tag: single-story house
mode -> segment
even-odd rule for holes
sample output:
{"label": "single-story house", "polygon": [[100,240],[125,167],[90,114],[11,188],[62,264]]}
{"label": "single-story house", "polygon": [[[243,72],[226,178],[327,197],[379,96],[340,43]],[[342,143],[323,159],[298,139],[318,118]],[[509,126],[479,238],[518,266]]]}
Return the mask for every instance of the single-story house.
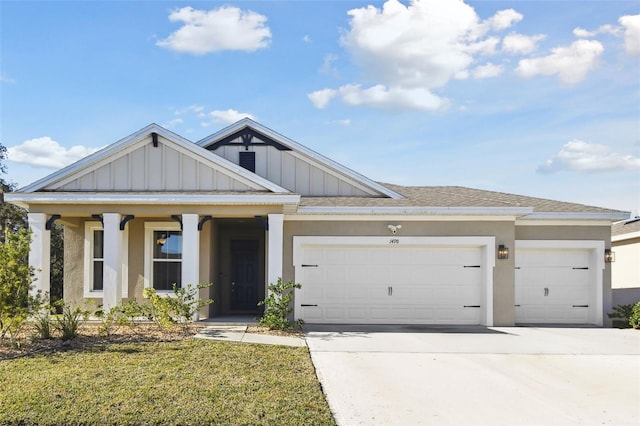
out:
{"label": "single-story house", "polygon": [[623,221],[613,224],[612,229],[612,249],[615,254],[615,263],[612,264],[612,306],[631,304],[640,301],[640,216],[627,221]]}
{"label": "single-story house", "polygon": [[162,294],[176,285],[215,283],[200,294],[216,301],[199,313],[201,317],[257,313],[257,304],[278,277],[303,284],[295,293],[294,317],[312,323],[468,324],[507,326],[526,323],[603,324],[611,307],[611,269],[604,256],[611,244],[611,223],[629,217],[628,213],[610,209],[457,186],[402,186],[376,182],[248,118],[194,143],[154,123],[65,168],[5,197],[8,201],[26,208],[33,235],[30,262],[35,269],[38,289],[49,290],[49,230],[53,220],[65,227],[64,299],[76,304],[90,298],[108,308],[127,298],[143,298],[144,287],[153,287]]}

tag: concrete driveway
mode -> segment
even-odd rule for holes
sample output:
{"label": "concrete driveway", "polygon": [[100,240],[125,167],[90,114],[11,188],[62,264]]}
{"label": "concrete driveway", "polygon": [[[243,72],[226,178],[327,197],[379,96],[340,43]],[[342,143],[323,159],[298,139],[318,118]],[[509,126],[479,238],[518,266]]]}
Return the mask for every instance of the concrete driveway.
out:
{"label": "concrete driveway", "polygon": [[480,327],[395,326],[325,326],[305,325],[307,343],[319,378],[338,425],[633,425],[640,425],[640,331],[596,328]]}

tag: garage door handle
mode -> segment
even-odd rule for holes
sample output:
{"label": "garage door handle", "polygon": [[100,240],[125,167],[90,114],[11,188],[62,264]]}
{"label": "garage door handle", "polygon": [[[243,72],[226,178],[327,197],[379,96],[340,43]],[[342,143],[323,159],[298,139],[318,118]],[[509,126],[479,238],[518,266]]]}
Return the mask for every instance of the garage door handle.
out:
{"label": "garage door handle", "polygon": [[521,305],[519,304],[517,304],[513,306],[517,307],[521,307]]}
{"label": "garage door handle", "polygon": [[303,264],[300,266],[304,268],[307,267],[318,267],[318,265],[316,264]]}
{"label": "garage door handle", "polygon": [[465,265],[462,267],[467,268],[479,268],[482,266],[480,265]]}
{"label": "garage door handle", "polygon": [[301,307],[316,307],[319,305],[315,304],[301,304]]}
{"label": "garage door handle", "polygon": [[574,267],[571,269],[576,270],[587,270],[590,268],[586,267]]}
{"label": "garage door handle", "polygon": [[575,308],[576,307],[585,308],[589,307],[589,305],[573,305],[571,306]]}
{"label": "garage door handle", "polygon": [[463,307],[468,308],[479,308],[482,306],[478,305],[463,305]]}

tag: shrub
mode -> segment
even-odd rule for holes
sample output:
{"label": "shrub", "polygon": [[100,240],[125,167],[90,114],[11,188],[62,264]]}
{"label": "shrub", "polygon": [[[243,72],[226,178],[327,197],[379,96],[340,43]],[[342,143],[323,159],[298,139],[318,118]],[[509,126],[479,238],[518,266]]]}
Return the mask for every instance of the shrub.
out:
{"label": "shrub", "polygon": [[161,296],[152,288],[145,288],[143,293],[145,297],[149,298],[150,304],[148,312],[148,318],[163,328],[169,328],[176,324],[184,324],[192,322],[195,314],[199,309],[213,302],[212,299],[203,300],[198,297],[200,289],[210,287],[212,283],[207,283],[194,286],[189,284],[186,288],[178,287],[174,284],[173,287],[173,295]]}
{"label": "shrub", "polygon": [[33,296],[30,292],[32,288],[33,276],[33,270],[29,265],[28,261],[30,237],[30,232],[25,229],[21,229],[14,233],[6,233],[4,242],[0,243],[0,342],[2,342],[8,333],[12,347],[16,344],[18,335],[22,330],[27,319],[39,310],[42,302],[40,294]]}
{"label": "shrub", "polygon": [[74,339],[78,334],[79,326],[88,319],[89,312],[78,306],[74,309],[68,304],[63,301],[57,301],[54,305],[61,307],[62,313],[55,316],[54,327],[61,332],[61,336],[63,341]]}
{"label": "shrub", "polygon": [[284,284],[281,278],[278,278],[276,284],[271,284],[268,286],[269,294],[264,300],[258,303],[259,306],[265,306],[264,315],[258,320],[260,324],[267,327],[272,330],[288,330],[296,327],[302,324],[303,320],[298,320],[294,322],[290,322],[290,315],[293,310],[291,303],[293,299],[293,289],[301,289],[301,284],[290,281]]}
{"label": "shrub", "polygon": [[47,305],[36,315],[34,323],[35,331],[35,337],[42,339],[53,339],[53,330],[54,328],[52,322],[51,313],[52,307],[49,305]]}
{"label": "shrub", "polygon": [[631,314],[629,317],[629,325],[635,329],[636,329],[640,328],[640,300],[633,305],[633,306]]}
{"label": "shrub", "polygon": [[110,335],[115,327],[127,326],[131,328],[135,326],[136,322],[144,318],[151,320],[150,306],[148,305],[139,304],[136,299],[130,299],[111,308],[106,314],[102,308],[99,309],[93,314],[97,317],[101,319],[102,323],[100,327],[100,332],[105,335]]}

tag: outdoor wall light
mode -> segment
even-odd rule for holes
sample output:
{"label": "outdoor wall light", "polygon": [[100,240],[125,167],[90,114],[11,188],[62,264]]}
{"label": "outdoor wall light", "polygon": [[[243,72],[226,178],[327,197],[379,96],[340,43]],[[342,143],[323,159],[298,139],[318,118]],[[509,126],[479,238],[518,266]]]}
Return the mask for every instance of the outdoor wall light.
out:
{"label": "outdoor wall light", "polygon": [[504,245],[500,244],[498,247],[497,256],[498,259],[508,259],[509,257],[509,248]]}
{"label": "outdoor wall light", "polygon": [[615,252],[614,252],[610,249],[605,249],[604,253],[604,257],[605,263],[610,263],[615,262]]}
{"label": "outdoor wall light", "polygon": [[396,234],[398,230],[402,228],[402,225],[398,224],[399,225],[388,225],[388,228],[394,236]]}

